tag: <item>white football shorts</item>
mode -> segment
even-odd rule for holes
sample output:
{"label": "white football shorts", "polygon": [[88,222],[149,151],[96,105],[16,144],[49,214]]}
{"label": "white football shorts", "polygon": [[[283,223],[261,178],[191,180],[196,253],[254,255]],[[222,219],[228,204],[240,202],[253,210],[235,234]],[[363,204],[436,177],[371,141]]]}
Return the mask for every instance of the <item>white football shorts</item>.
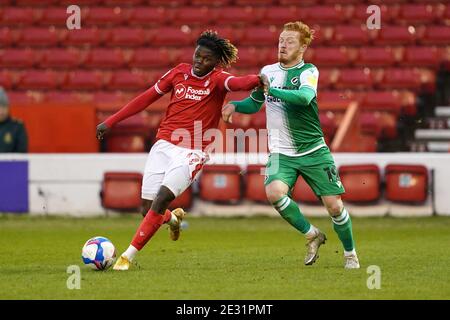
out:
{"label": "white football shorts", "polygon": [[153,200],[156,196],[162,184],[174,193],[175,198],[184,191],[197,179],[202,168],[208,158],[206,153],[201,150],[194,150],[177,146],[165,140],[160,139],[152,147],[148,156],[145,167],[142,185],[142,199]]}

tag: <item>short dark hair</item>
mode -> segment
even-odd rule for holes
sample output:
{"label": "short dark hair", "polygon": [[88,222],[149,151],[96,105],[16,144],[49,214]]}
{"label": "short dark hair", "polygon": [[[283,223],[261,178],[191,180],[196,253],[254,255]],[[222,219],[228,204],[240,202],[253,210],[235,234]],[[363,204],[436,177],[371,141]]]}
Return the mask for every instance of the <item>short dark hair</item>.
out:
{"label": "short dark hair", "polygon": [[219,60],[219,64],[224,67],[228,67],[237,60],[237,56],[238,50],[228,39],[224,39],[219,37],[217,32],[210,30],[205,30],[200,36],[197,40],[197,46],[203,46],[211,50],[217,56]]}

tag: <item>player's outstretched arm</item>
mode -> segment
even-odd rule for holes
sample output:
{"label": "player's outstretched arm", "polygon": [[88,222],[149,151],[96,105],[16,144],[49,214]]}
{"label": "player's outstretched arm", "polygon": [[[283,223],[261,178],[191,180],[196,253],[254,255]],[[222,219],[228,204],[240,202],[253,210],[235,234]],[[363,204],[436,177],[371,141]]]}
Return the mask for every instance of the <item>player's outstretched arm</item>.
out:
{"label": "player's outstretched arm", "polygon": [[259,76],[257,75],[247,75],[249,76],[244,76],[238,77],[232,76],[227,79],[225,85],[229,91],[246,91],[251,90],[261,85],[262,84]]}
{"label": "player's outstretched arm", "polygon": [[[237,112],[247,114],[252,114],[258,112],[261,108],[264,101],[264,96],[259,88],[253,92],[252,92],[251,96],[247,98],[240,101],[233,101],[223,106],[222,111],[222,116],[223,120],[227,123],[232,123],[232,113]],[[252,96],[262,96],[261,100],[258,100]]]}
{"label": "player's outstretched arm", "polygon": [[102,123],[97,126],[97,138],[102,139],[105,133],[113,126],[119,122],[134,115],[135,114],[142,111],[152,103],[159,99],[162,95],[157,92],[153,85],[152,87],[136,97],[117,112],[109,117]]}
{"label": "player's outstretched arm", "polygon": [[273,88],[269,88],[269,95],[274,96],[272,97],[278,98],[288,103],[296,105],[305,106],[309,105],[309,104],[316,95],[314,90],[308,87],[304,86],[297,90],[289,90]]}

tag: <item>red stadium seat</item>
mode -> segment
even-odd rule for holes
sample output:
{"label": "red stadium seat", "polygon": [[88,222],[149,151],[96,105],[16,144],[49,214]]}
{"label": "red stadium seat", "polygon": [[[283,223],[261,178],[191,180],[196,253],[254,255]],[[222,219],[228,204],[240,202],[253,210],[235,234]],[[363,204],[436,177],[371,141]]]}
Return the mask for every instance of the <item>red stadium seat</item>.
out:
{"label": "red stadium seat", "polygon": [[85,11],[82,11],[82,20],[84,24],[89,26],[96,25],[98,26],[103,25],[117,26],[122,24],[125,20],[125,16],[124,14],[125,10],[118,7],[91,7]]}
{"label": "red stadium seat", "polygon": [[37,22],[41,25],[66,27],[67,17],[68,19],[69,15],[67,12],[67,7],[50,7],[42,10],[42,14]]}
{"label": "red stadium seat", "polygon": [[32,7],[43,6],[48,6],[54,4],[58,1],[52,0],[16,0],[15,3],[19,6],[28,6]]}
{"label": "red stadium seat", "polygon": [[382,111],[387,111],[392,112],[396,114],[399,114],[401,110],[401,101],[398,92],[388,91],[369,91],[360,102],[360,105],[363,110]]}
{"label": "red stadium seat", "polygon": [[419,46],[417,47],[404,47],[404,55],[401,61],[401,66],[408,66],[435,67],[439,67],[441,62],[441,53],[438,48],[434,47]]}
{"label": "red stadium seat", "polygon": [[321,202],[320,201],[311,188],[305,181],[303,177],[299,176],[292,192],[292,199],[299,202],[313,203],[317,204]]}
{"label": "red stadium seat", "polygon": [[415,24],[422,23],[433,24],[438,18],[437,13],[433,5],[425,4],[405,4],[400,7],[398,20],[410,24]]}
{"label": "red stadium seat", "polygon": [[49,49],[45,51],[39,63],[40,67],[47,68],[76,68],[80,65],[81,61],[81,56],[78,50],[70,49],[63,49],[55,48],[53,49]]}
{"label": "red stadium seat", "polygon": [[190,26],[195,25],[200,25],[204,26],[210,24],[211,20],[214,18],[211,14],[209,9],[206,5],[201,7],[181,7],[172,9],[173,13],[173,18],[170,20],[176,22],[176,25],[181,25],[185,24]]}
{"label": "red stadium seat", "polygon": [[267,201],[264,184],[265,174],[264,176],[265,169],[265,165],[247,165],[247,169],[245,189],[245,198],[248,200],[266,203]]}
{"label": "red stadium seat", "polygon": [[355,65],[360,66],[365,66],[370,67],[374,66],[383,67],[390,66],[394,65],[396,61],[396,56],[395,58],[394,51],[389,47],[360,47],[357,58],[355,60]]}
{"label": "red stadium seat", "polygon": [[32,8],[11,7],[7,7],[3,9],[1,24],[12,27],[32,25],[35,19],[34,12]]}
{"label": "red stadium seat", "polygon": [[142,202],[141,197],[142,173],[126,172],[105,172],[104,174],[101,193],[101,203],[103,207],[107,209],[124,210],[138,210]]}
{"label": "red stadium seat", "polygon": [[212,201],[234,203],[240,200],[241,196],[241,190],[240,167],[236,165],[204,165],[203,172],[200,178],[200,198],[207,201]]}
{"label": "red stadium seat", "polygon": [[334,28],[333,39],[332,37],[333,45],[367,45],[369,42],[369,36],[367,28],[365,26],[357,25],[339,25]]}
{"label": "red stadium seat", "polygon": [[345,47],[336,48],[332,47],[320,47],[314,49],[312,61],[315,61],[315,64],[319,67],[332,66],[337,66],[341,67],[349,64],[349,58],[347,54],[347,51]]}
{"label": "red stadium seat", "polygon": [[381,125],[378,120],[374,113],[375,112],[364,112],[360,114],[359,120],[360,126],[362,133],[366,134],[375,135],[376,137],[380,137],[381,135],[382,129]]}
{"label": "red stadium seat", "polygon": [[236,68],[238,68],[257,67],[261,65],[261,62],[264,58],[264,54],[266,52],[262,50],[255,47],[240,47],[238,53],[238,59],[236,64],[235,65]]}
{"label": "red stadium seat", "polygon": [[189,0],[144,0],[144,2],[146,1],[149,5],[154,6],[161,6],[174,7],[187,5],[189,2]]}
{"label": "red stadium seat", "polygon": [[114,28],[110,30],[108,36],[106,36],[105,43],[107,46],[111,46],[115,47],[119,46],[130,47],[137,47],[142,46],[147,43],[147,39],[146,32],[141,28],[131,28],[117,27],[119,28]]}
{"label": "red stadium seat", "polygon": [[78,94],[74,92],[61,91],[57,90],[59,91],[47,91],[43,97],[43,102],[48,103],[64,105],[73,105],[78,103],[82,103],[87,102],[82,99],[82,95]]}
{"label": "red stadium seat", "polygon": [[245,28],[242,39],[241,38],[241,43],[245,43],[246,45],[265,46],[273,46],[273,47],[277,46],[279,37],[279,31],[276,27],[272,26],[259,26],[255,27],[249,27]]}
{"label": "red stadium seat", "polygon": [[125,63],[122,51],[120,49],[116,49],[96,48],[97,49],[92,49],[89,53],[85,62],[85,66],[92,68],[118,68],[123,67]]}
{"label": "red stadium seat", "polygon": [[427,26],[422,34],[421,33],[420,39],[420,43],[426,45],[448,45],[450,42],[450,26],[438,26],[430,25],[432,26]]}
{"label": "red stadium seat", "polygon": [[192,45],[192,39],[191,30],[187,27],[161,27],[156,29],[154,35],[149,44],[156,47],[163,46],[185,46]]}
{"label": "red stadium seat", "polygon": [[216,9],[217,15],[215,22],[216,24],[225,26],[232,25],[250,26],[254,24],[258,17],[255,15],[254,10],[251,6],[246,6],[244,7],[223,7],[219,9]]}
{"label": "red stadium seat", "polygon": [[24,106],[31,105],[37,103],[41,103],[43,99],[42,98],[42,93],[34,91],[14,91],[16,90],[8,92],[8,96],[10,103],[11,106]]}
{"label": "red stadium seat", "polygon": [[29,68],[34,65],[36,60],[35,56],[35,52],[29,49],[7,49],[0,53],[0,66],[6,68]]}
{"label": "red stadium seat", "polygon": [[126,132],[122,130],[118,132],[113,128],[106,139],[106,151],[114,153],[139,153],[146,152],[146,142],[148,134],[147,130],[137,128],[133,130],[128,129]]}
{"label": "red stadium seat", "polygon": [[335,84],[338,75],[338,71],[337,69],[325,68],[321,68],[319,72],[319,80],[318,84],[320,89],[327,89],[331,87]]}
{"label": "red stadium seat", "polygon": [[191,0],[190,3],[191,5],[196,6],[206,6],[206,5],[210,7],[221,7],[226,6],[233,2],[233,0]]}
{"label": "red stadium seat", "polygon": [[297,17],[297,10],[295,6],[286,7],[278,6],[273,6],[269,7],[265,7],[262,14],[261,21],[263,21],[265,25],[282,25],[288,21],[295,21]]}
{"label": "red stadium seat", "polygon": [[[186,47],[178,50],[171,50],[171,51],[173,55],[173,60],[171,64],[176,65],[180,63],[192,63],[195,49],[194,47]],[[169,55],[167,55],[166,59],[169,59]],[[170,60],[169,63],[170,65]]]}
{"label": "red stadium seat", "polygon": [[378,89],[406,89],[419,90],[421,86],[421,81],[420,76],[417,70],[412,69],[394,68],[384,70],[382,76],[377,85]]}
{"label": "red stadium seat", "polygon": [[[235,0],[234,3],[239,6],[251,5],[252,6],[268,6],[276,3],[278,1],[274,0]],[[287,20],[285,21],[289,21],[291,20]]]}
{"label": "red stadium seat", "polygon": [[103,87],[103,81],[102,76],[99,72],[93,71],[76,70],[69,73],[67,79],[66,83],[62,84],[64,89],[73,90],[97,90]]}
{"label": "red stadium seat", "polygon": [[56,75],[54,72],[46,71],[41,71],[32,70],[28,71],[25,71],[22,75],[18,83],[18,89],[24,90],[35,89],[40,89],[44,90],[53,89],[58,86],[58,80]]}
{"label": "red stadium seat", "polygon": [[103,0],[103,4],[107,5],[108,6],[136,6],[141,4],[146,0]]}
{"label": "red stadium seat", "polygon": [[416,30],[414,27],[410,26],[386,25],[379,30],[378,35],[374,41],[375,45],[403,45],[414,44],[416,37]]}
{"label": "red stadium seat", "polygon": [[412,203],[423,202],[428,198],[428,171],[426,167],[422,165],[390,164],[385,167],[386,193],[386,199],[393,201]]}
{"label": "red stadium seat", "polygon": [[136,7],[131,9],[128,20],[128,25],[147,26],[159,26],[164,25],[169,18],[168,15],[168,11],[163,7]]}
{"label": "red stadium seat", "polygon": [[[348,17],[351,21],[349,22],[358,23],[366,22],[368,18],[371,14],[367,13],[368,4],[358,4],[353,7],[353,10],[348,10]],[[398,14],[398,7],[389,7],[385,5],[377,5],[380,9],[381,23],[382,25],[391,22],[396,23],[395,20]]]}
{"label": "red stadium seat", "polygon": [[178,208],[188,209],[192,206],[193,198],[193,194],[192,187],[190,186],[170,203],[168,208],[171,210]]}
{"label": "red stadium seat", "polygon": [[44,47],[52,46],[56,46],[59,41],[57,31],[52,27],[48,28],[31,28],[23,29],[20,38],[16,41],[21,46]]}
{"label": "red stadium seat", "polygon": [[303,18],[307,22],[311,23],[324,24],[335,24],[342,23],[346,18],[343,9],[339,4],[334,6],[315,6],[303,8],[299,11],[299,16]]}
{"label": "red stadium seat", "polygon": [[359,165],[344,165],[339,168],[339,175],[346,191],[342,198],[347,201],[354,202],[372,202],[378,200],[380,197],[380,175],[378,166],[374,164],[363,164]]}
{"label": "red stadium seat", "polygon": [[14,40],[11,28],[5,27],[0,29],[0,48],[8,47],[12,45],[14,41]]}
{"label": "red stadium seat", "polygon": [[77,46],[99,46],[102,41],[101,33],[99,29],[95,27],[92,28],[84,27],[80,29],[71,30],[68,33],[67,31],[65,39],[61,42],[66,45]]}
{"label": "red stadium seat", "polygon": [[344,89],[342,88],[351,89],[366,89],[372,87],[372,78],[371,73],[369,68],[362,69],[340,69],[339,75],[334,86],[338,89]]}
{"label": "red stadium seat", "polygon": [[13,86],[13,78],[11,73],[7,71],[4,70],[0,72],[0,87],[2,87],[6,90],[8,90],[12,88]]}
{"label": "red stadium seat", "polygon": [[115,72],[112,76],[107,86],[108,90],[141,90],[147,87],[148,85],[142,73],[125,70],[121,70]]}
{"label": "red stadium seat", "polygon": [[[131,55],[128,65],[132,67],[145,68],[166,67],[170,66],[171,62],[169,52],[166,48],[139,48],[134,50],[134,51]],[[191,52],[191,56],[192,58],[193,49],[189,48]]]}
{"label": "red stadium seat", "polygon": [[321,112],[320,114],[319,112],[319,117],[323,133],[331,138],[334,137],[335,132],[336,134],[337,126],[334,114],[331,112]]}

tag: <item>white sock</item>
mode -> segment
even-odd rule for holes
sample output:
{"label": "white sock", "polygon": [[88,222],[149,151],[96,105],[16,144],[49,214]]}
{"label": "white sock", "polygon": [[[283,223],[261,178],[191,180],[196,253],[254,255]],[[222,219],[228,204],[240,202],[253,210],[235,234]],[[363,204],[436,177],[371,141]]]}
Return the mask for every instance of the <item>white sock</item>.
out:
{"label": "white sock", "polygon": [[350,251],[345,251],[344,249],[344,255],[345,257],[349,256],[353,256],[351,255],[355,256],[357,255],[356,252],[356,250],[354,249]]}
{"label": "white sock", "polygon": [[133,260],[136,255],[138,251],[134,246],[130,245],[128,248],[122,255],[123,256],[129,260],[131,262]]}
{"label": "white sock", "polygon": [[178,219],[171,211],[171,219],[166,223],[173,226],[174,225],[178,223]]}
{"label": "white sock", "polygon": [[318,230],[315,226],[311,224],[310,227],[310,228],[306,234],[305,233],[305,237],[308,239],[311,239],[315,237],[319,232],[319,228]]}

